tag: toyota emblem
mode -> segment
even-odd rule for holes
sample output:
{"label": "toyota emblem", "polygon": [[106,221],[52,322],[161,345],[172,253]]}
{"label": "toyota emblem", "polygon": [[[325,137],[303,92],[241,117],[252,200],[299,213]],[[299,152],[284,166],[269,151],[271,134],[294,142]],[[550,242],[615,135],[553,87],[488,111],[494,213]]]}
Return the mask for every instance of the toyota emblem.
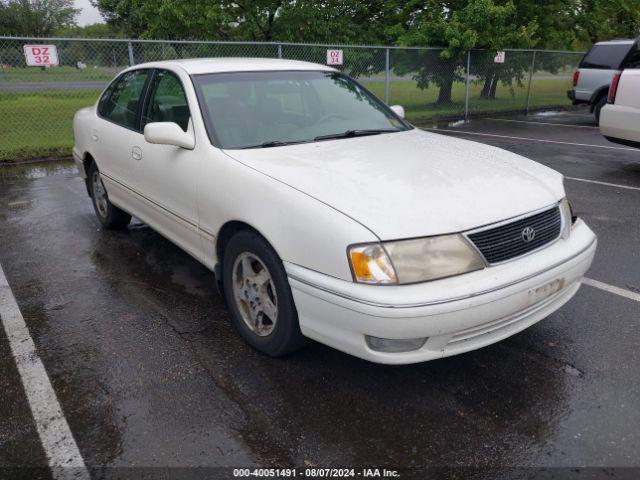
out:
{"label": "toyota emblem", "polygon": [[527,227],[522,230],[522,231],[521,235],[524,242],[527,243],[532,242],[535,237],[535,229],[531,227]]}

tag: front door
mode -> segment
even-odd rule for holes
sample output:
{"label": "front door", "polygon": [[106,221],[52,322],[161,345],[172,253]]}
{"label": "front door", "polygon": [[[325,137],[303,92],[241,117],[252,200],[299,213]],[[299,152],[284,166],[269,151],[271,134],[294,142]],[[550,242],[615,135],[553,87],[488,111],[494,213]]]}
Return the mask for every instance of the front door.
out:
{"label": "front door", "polygon": [[152,122],[174,122],[185,131],[189,130],[193,133],[190,111],[182,83],[176,74],[167,70],[156,70],[150,82],[148,98],[143,107],[140,132],[133,132],[130,138],[130,149],[137,158],[138,168],[134,187],[141,197],[142,202],[140,215],[142,219],[175,243],[199,259],[201,255],[201,247],[198,228],[198,215],[196,203],[196,186],[199,164],[198,155],[193,151],[174,146],[147,143],[143,134],[145,125]]}

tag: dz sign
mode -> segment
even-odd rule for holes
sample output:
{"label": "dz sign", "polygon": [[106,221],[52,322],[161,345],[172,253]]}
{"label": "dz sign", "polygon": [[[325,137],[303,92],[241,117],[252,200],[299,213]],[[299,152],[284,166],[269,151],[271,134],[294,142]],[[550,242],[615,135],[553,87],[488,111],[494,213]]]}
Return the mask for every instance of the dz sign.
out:
{"label": "dz sign", "polygon": [[58,66],[58,57],[57,50],[55,45],[24,45],[24,53],[27,66]]}
{"label": "dz sign", "polygon": [[342,65],[343,63],[343,50],[327,50],[327,65]]}

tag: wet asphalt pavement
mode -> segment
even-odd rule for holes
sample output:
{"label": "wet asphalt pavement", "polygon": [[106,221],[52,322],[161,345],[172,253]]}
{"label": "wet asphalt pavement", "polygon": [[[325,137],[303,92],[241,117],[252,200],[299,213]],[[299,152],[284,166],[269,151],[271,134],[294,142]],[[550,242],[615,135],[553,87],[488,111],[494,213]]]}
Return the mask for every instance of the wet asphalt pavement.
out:
{"label": "wet asphalt pavement", "polygon": [[[284,359],[271,359],[254,352],[231,329],[226,308],[216,292],[213,274],[146,226],[135,223],[125,232],[103,231],[95,217],[83,183],[69,162],[0,167],[0,261],[87,466],[372,466],[396,468],[430,466],[503,467],[507,466],[602,467],[640,466],[640,302],[584,285],[574,299],[553,315],[521,333],[495,345],[471,353],[417,365],[395,367],[371,364],[317,344]],[[486,119],[458,125],[442,125],[446,133],[506,148],[555,168],[567,176],[640,188],[640,151],[597,148],[614,145],[601,138],[587,114],[573,113],[529,117],[540,124]],[[565,184],[575,210],[599,235],[599,250],[588,278],[640,293],[640,191],[569,180]],[[0,328],[0,466],[46,465],[46,461],[4,332]],[[585,144],[581,146],[534,141],[538,139]],[[467,131],[502,137],[463,134]]]}

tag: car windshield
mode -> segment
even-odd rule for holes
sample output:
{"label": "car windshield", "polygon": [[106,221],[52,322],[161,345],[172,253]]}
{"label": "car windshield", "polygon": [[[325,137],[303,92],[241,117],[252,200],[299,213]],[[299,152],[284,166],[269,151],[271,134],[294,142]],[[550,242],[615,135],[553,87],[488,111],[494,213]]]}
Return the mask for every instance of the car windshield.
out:
{"label": "car windshield", "polygon": [[257,148],[374,134],[397,132],[411,128],[379,100],[347,76],[338,72],[322,71],[269,71],[265,72],[240,72],[197,75],[193,79],[212,143],[226,149]]}

